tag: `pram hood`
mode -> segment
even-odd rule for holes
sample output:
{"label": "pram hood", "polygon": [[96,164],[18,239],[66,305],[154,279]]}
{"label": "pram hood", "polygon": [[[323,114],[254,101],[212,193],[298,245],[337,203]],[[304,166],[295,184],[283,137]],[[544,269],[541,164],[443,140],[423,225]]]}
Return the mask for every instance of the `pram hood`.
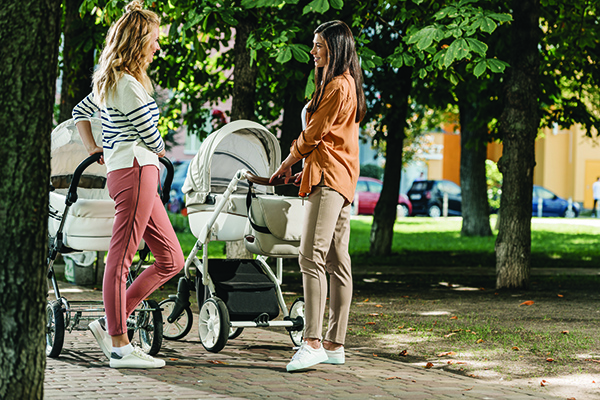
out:
{"label": "pram hood", "polygon": [[[51,181],[56,188],[67,188],[73,174],[78,165],[89,156],[80,136],[73,120],[70,119],[58,125],[52,132],[51,137]],[[106,180],[106,167],[95,162],[85,170],[80,183],[81,187],[93,187],[100,188]],[[91,117],[90,121],[92,128],[92,132],[96,143],[102,143],[102,124],[100,119]]]}
{"label": "pram hood", "polygon": [[[277,138],[262,125],[248,120],[240,120],[229,123],[208,136],[203,142],[197,154],[190,163],[186,179],[181,191],[186,195],[186,206],[204,204],[209,194],[223,193],[238,170],[245,169],[259,176],[270,177],[279,167],[281,160],[280,148]],[[273,187],[258,186],[257,191],[265,193],[274,193]],[[247,182],[239,182],[239,186],[247,188]]]}

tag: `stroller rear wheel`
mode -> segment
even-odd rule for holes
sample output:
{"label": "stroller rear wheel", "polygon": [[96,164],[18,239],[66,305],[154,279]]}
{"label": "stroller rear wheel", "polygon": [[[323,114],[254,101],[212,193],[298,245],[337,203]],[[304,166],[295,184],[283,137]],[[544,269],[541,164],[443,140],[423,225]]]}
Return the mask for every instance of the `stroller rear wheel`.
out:
{"label": "stroller rear wheel", "polygon": [[171,323],[169,323],[168,318],[172,313],[176,303],[176,299],[171,298],[160,301],[159,305],[162,311],[163,329],[163,337],[168,340],[179,340],[186,336],[191,330],[193,322],[193,313],[189,307],[184,308],[179,316]]}
{"label": "stroller rear wheel", "polygon": [[48,302],[46,308],[47,321],[46,324],[46,355],[49,357],[56,358],[60,355],[64,342],[65,326],[64,317],[64,313],[61,300],[50,302]]}
{"label": "stroller rear wheel", "polygon": [[135,329],[139,334],[140,346],[145,353],[154,356],[159,352],[162,345],[163,335],[163,325],[162,314],[157,302],[153,300],[146,300],[142,302],[142,310],[137,312],[135,318]]}
{"label": "stroller rear wheel", "polygon": [[[302,318],[302,326],[304,326],[304,307],[305,305],[304,298],[299,298],[295,300],[290,309],[289,316],[292,321],[298,318]],[[302,343],[304,328],[300,330],[289,330],[289,334],[292,341],[295,346],[300,346]]]}
{"label": "stroller rear wheel", "polygon": [[223,349],[227,341],[230,334],[230,323],[228,310],[224,302],[219,297],[213,297],[208,299],[203,303],[199,313],[199,336],[203,346],[208,351],[216,353]]}
{"label": "stroller rear wheel", "polygon": [[240,336],[244,329],[245,328],[240,327],[236,328],[231,327],[230,329],[228,338],[229,340],[234,339]]}

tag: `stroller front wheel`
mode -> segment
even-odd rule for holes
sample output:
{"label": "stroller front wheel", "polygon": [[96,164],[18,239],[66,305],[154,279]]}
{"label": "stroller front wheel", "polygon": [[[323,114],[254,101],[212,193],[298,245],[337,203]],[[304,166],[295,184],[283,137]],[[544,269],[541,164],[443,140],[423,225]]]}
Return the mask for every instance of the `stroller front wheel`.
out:
{"label": "stroller front wheel", "polygon": [[216,353],[223,349],[228,339],[230,332],[230,325],[229,314],[225,304],[219,297],[213,297],[208,299],[203,303],[199,313],[199,336],[203,346],[208,351]]}
{"label": "stroller front wheel", "polygon": [[48,302],[46,308],[47,321],[46,324],[46,355],[49,357],[56,358],[60,355],[64,342],[65,326],[63,309],[61,300],[50,302]]}
{"label": "stroller front wheel", "polygon": [[163,329],[163,337],[168,340],[179,340],[186,336],[191,330],[193,322],[193,315],[191,309],[188,307],[184,308],[179,316],[178,315],[172,323],[167,320],[173,311],[176,301],[175,299],[169,298],[160,302],[159,305],[162,311]]}

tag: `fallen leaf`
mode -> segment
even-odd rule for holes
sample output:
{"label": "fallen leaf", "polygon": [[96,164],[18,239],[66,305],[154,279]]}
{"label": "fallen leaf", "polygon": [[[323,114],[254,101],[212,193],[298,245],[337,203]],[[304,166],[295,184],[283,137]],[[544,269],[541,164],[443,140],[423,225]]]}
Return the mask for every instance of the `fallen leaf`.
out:
{"label": "fallen leaf", "polygon": [[395,376],[393,377],[389,377],[385,379],[387,380],[398,379],[402,379],[401,377]]}
{"label": "fallen leaf", "polygon": [[372,316],[377,316],[380,314],[376,313],[372,313],[368,315]]}
{"label": "fallen leaf", "polygon": [[434,365],[433,363],[429,362],[424,366],[424,368],[429,369],[433,367]]}
{"label": "fallen leaf", "polygon": [[363,300],[363,302],[368,302],[369,301],[368,297],[367,299]]}
{"label": "fallen leaf", "polygon": [[525,301],[518,306],[524,305],[528,305],[527,306],[535,304],[534,303],[534,301],[530,300],[526,301]]}
{"label": "fallen leaf", "polygon": [[456,334],[457,333],[452,332],[443,336],[447,338],[452,336]]}
{"label": "fallen leaf", "polygon": [[402,350],[399,354],[399,356],[407,356],[407,350],[405,349],[406,350]]}
{"label": "fallen leaf", "polygon": [[542,387],[546,386],[547,381],[546,380],[542,380],[540,383],[540,384]]}
{"label": "fallen leaf", "polygon": [[374,322],[368,322],[365,324],[369,325],[373,325],[376,323]]}
{"label": "fallen leaf", "polygon": [[600,360],[596,360],[592,359],[590,361],[598,363],[600,363]]}
{"label": "fallen leaf", "polygon": [[569,334],[569,331],[567,330],[565,330],[560,333],[564,334]]}
{"label": "fallen leaf", "polygon": [[512,349],[512,350],[519,351],[520,350],[517,346],[513,346]]}
{"label": "fallen leaf", "polygon": [[405,295],[400,297],[404,298],[408,298],[411,296]]}
{"label": "fallen leaf", "polygon": [[178,361],[178,358],[169,358],[169,360],[174,361]]}
{"label": "fallen leaf", "polygon": [[375,307],[382,308],[383,306],[379,304],[375,305]]}
{"label": "fallen leaf", "polygon": [[373,357],[378,357],[378,355],[374,353],[373,352]]}
{"label": "fallen leaf", "polygon": [[553,362],[555,361],[551,358],[547,358],[546,361],[549,362]]}
{"label": "fallen leaf", "polygon": [[414,331],[416,329],[411,327],[410,327],[406,330],[410,331]]}
{"label": "fallen leaf", "polygon": [[452,351],[447,351],[449,352],[443,352],[436,355],[439,357],[441,357],[451,355],[455,355],[456,353]]}
{"label": "fallen leaf", "polygon": [[572,397],[571,398],[567,398],[567,400],[576,400],[576,398]]}
{"label": "fallen leaf", "polygon": [[469,391],[473,389],[473,387],[466,389],[463,390],[465,391]]}
{"label": "fallen leaf", "polygon": [[215,364],[222,364],[226,365],[226,363],[218,360],[207,360],[208,363]]}
{"label": "fallen leaf", "polygon": [[478,339],[476,342],[477,343],[481,343],[486,342],[482,339]]}
{"label": "fallen leaf", "polygon": [[400,325],[402,326],[398,326],[398,329],[403,329],[404,327],[404,325]]}
{"label": "fallen leaf", "polygon": [[563,297],[565,296],[561,294],[557,294],[557,296],[562,298]]}
{"label": "fallen leaf", "polygon": [[458,317],[457,316],[454,316],[450,317],[450,319],[458,319]]}

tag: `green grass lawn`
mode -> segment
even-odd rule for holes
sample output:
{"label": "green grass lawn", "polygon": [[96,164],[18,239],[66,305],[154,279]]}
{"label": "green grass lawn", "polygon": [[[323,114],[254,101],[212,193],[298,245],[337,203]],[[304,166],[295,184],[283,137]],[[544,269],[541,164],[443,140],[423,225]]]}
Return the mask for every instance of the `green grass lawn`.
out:
{"label": "green grass lawn", "polygon": [[[395,224],[391,256],[373,258],[368,253],[370,245],[369,239],[372,222],[372,216],[360,216],[352,219],[351,224],[350,252],[355,266],[379,265],[402,266],[448,266],[495,267],[495,245],[497,230],[491,237],[462,237],[460,234],[462,218],[442,218],[414,217],[399,219]],[[539,268],[550,267],[558,267],[597,268],[600,260],[600,247],[598,237],[600,228],[592,226],[569,224],[565,219],[556,219],[544,218],[543,223],[534,218],[532,223],[531,266]],[[196,241],[189,229],[187,218],[180,215],[169,214],[186,258]],[[210,258],[225,258],[224,242],[211,242],[208,247]],[[491,227],[495,225],[495,215],[491,220]]]}

